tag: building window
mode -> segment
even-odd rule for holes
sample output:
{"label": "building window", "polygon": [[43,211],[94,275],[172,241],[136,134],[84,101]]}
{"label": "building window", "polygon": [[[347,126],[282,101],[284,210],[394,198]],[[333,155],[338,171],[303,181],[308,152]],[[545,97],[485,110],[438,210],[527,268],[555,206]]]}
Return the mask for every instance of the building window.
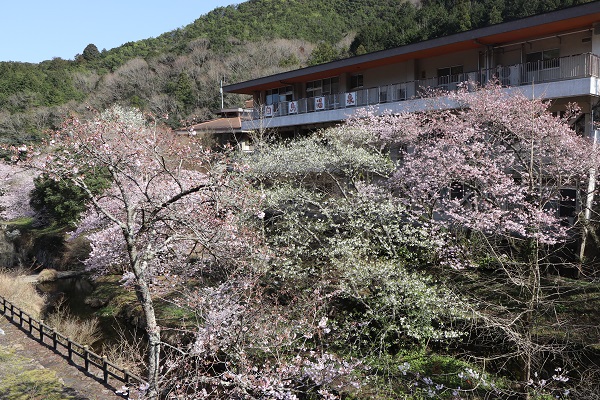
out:
{"label": "building window", "polygon": [[538,52],[530,53],[526,55],[526,61],[528,65],[528,70],[531,71],[542,69],[559,68],[559,49],[551,49]]}
{"label": "building window", "polygon": [[351,89],[355,89],[362,88],[364,85],[363,75],[361,74],[357,74],[359,75],[355,75],[351,76],[350,81],[350,87]]}
{"label": "building window", "polygon": [[324,95],[335,94],[339,92],[339,77],[332,77],[334,78],[329,78],[308,82],[306,88],[307,96],[308,98],[315,97],[319,97]]}
{"label": "building window", "polygon": [[265,101],[266,105],[271,105],[276,104],[282,102],[293,101],[293,90],[292,86],[286,86],[279,88],[266,91],[266,96]]}
{"label": "building window", "polygon": [[440,85],[441,84],[458,83],[464,80],[462,75],[463,75],[463,65],[458,65],[456,66],[447,67],[443,68],[439,68],[437,71],[438,80]]}

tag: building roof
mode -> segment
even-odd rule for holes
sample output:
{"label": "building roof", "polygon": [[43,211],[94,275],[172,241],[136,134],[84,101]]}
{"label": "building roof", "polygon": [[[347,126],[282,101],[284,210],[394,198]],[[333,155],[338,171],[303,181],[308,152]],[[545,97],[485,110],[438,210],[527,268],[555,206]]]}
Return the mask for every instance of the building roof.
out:
{"label": "building roof", "polygon": [[419,59],[489,46],[526,41],[533,38],[540,38],[580,29],[590,29],[593,23],[600,21],[600,0],[594,2],[485,27],[398,47],[286,72],[225,86],[224,91],[232,93],[251,94],[256,91],[271,89],[299,82],[305,82],[339,75],[343,73],[359,73],[363,70],[385,65],[393,64],[413,59]]}
{"label": "building roof", "polygon": [[222,134],[238,133],[242,131],[242,118],[238,114],[238,116],[218,118],[193,125],[176,131],[178,133],[189,133],[193,131],[199,133]]}

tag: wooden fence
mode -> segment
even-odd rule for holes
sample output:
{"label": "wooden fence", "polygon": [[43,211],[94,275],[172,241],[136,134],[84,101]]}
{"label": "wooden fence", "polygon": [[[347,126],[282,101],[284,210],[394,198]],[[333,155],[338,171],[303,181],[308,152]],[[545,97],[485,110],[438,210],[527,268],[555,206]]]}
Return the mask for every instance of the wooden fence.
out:
{"label": "wooden fence", "polygon": [[[123,369],[108,361],[106,357],[102,357],[89,350],[89,347],[80,344],[61,334],[41,321],[36,320],[4,298],[0,295],[0,312],[2,313],[21,329],[37,340],[42,344],[46,345],[65,358],[71,363],[83,368],[85,372],[96,376],[105,384],[109,384],[109,378],[113,378],[127,385],[131,384],[136,385],[146,385],[146,381],[139,377],[130,373],[127,369]],[[101,378],[93,373],[95,371],[101,373]]]}

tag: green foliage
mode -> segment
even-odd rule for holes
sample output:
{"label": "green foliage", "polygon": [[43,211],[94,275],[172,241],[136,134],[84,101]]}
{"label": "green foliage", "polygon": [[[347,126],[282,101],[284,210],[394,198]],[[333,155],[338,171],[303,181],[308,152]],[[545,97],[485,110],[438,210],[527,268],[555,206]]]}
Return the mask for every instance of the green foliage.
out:
{"label": "green foliage", "polygon": [[88,61],[92,61],[100,57],[100,53],[97,47],[93,44],[88,44],[83,51],[82,56],[84,60]]}
{"label": "green foliage", "polygon": [[317,47],[313,51],[310,56],[307,62],[308,65],[315,65],[324,63],[336,60],[342,58],[342,53],[329,43],[323,41],[318,43]]}
{"label": "green foliage", "polygon": [[339,298],[339,309],[335,314],[335,321],[339,324],[336,333],[342,349],[350,348],[358,352],[370,351],[377,354],[387,354],[414,343],[424,346],[430,340],[446,340],[461,337],[461,331],[451,326],[446,326],[445,322],[461,317],[463,308],[460,299],[442,285],[437,284],[432,278],[420,273],[410,272],[398,262],[377,260],[368,263],[356,258],[353,262],[347,262],[344,268],[340,268],[342,293]]}
{"label": "green foliage", "polygon": [[394,8],[389,8],[373,17],[367,19],[357,35],[350,49],[353,54],[376,51],[428,39],[508,21],[588,2],[590,0],[555,0],[551,1],[509,0],[423,0],[420,6],[415,6],[410,2],[406,2]]}
{"label": "green foliage", "polygon": [[392,167],[391,160],[369,131],[356,129],[350,132],[343,128],[334,128],[310,137],[287,143],[263,146],[246,160],[250,166],[249,174],[263,190],[266,222],[264,227],[267,240],[279,256],[274,262],[272,274],[283,287],[301,291],[316,287],[336,293],[330,306],[334,315],[336,346],[361,353],[387,352],[406,343],[424,343],[429,340],[440,340],[458,337],[461,333],[444,322],[461,316],[460,300],[428,276],[409,270],[427,263],[435,244],[426,232],[412,223],[403,206],[386,191],[369,184],[389,174]]}
{"label": "green foliage", "polygon": [[296,55],[292,54],[288,56],[281,59],[278,65],[279,67],[283,68],[290,69],[294,67],[299,67],[300,65],[300,61]]}
{"label": "green foliage", "polygon": [[[88,196],[82,189],[65,180],[55,180],[46,175],[41,175],[35,179],[35,188],[31,194],[30,205],[38,212],[42,212],[46,214],[55,222],[60,225],[69,225],[75,223],[78,219],[80,214],[87,209]],[[109,186],[109,182],[103,174],[88,175],[86,183],[92,192],[96,194],[101,192]]]}
{"label": "green foliage", "polygon": [[[379,386],[381,392],[387,393],[390,398],[421,399],[435,398],[439,399],[476,398],[477,390],[483,397],[493,381],[494,387],[502,387],[503,382],[481,372],[478,367],[452,356],[439,354],[420,349],[418,350],[403,350],[394,355],[381,354],[376,357],[367,357],[367,363],[370,367],[376,382],[373,386]],[[466,393],[472,393],[476,395],[472,397]],[[464,393],[465,397],[459,396]]]}
{"label": "green foliage", "polygon": [[185,72],[179,75],[175,89],[175,96],[177,100],[182,106],[185,109],[190,109],[195,103],[195,98],[194,93],[193,82],[190,78]]}
{"label": "green foliage", "polygon": [[75,89],[72,83],[70,64],[64,64],[58,62],[46,62],[39,64],[35,64],[8,62],[0,62],[0,108],[10,112],[25,111],[35,107],[60,105],[72,100],[78,100],[82,99],[82,94]]}

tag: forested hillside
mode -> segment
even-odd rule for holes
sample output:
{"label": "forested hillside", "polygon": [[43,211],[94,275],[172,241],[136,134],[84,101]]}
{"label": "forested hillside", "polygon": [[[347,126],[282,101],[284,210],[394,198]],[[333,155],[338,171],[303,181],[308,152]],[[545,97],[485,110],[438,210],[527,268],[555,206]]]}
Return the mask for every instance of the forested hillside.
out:
{"label": "forested hillside", "polygon": [[[91,43],[71,60],[57,58],[36,64],[9,62],[0,62],[0,141],[13,144],[36,140],[45,129],[57,128],[67,114],[84,113],[89,107],[103,109],[114,103],[135,106],[162,116],[169,116],[167,123],[175,127],[192,120],[206,119],[220,106],[219,85],[223,78],[228,83],[409,43],[583,3],[588,0],[424,0],[416,3],[405,0],[334,0],[325,2],[314,0],[250,0],[237,5],[217,8],[189,25],[163,34],[158,37],[125,44],[117,48],[100,50]],[[239,105],[241,100],[235,96],[227,96],[225,105]]]}

